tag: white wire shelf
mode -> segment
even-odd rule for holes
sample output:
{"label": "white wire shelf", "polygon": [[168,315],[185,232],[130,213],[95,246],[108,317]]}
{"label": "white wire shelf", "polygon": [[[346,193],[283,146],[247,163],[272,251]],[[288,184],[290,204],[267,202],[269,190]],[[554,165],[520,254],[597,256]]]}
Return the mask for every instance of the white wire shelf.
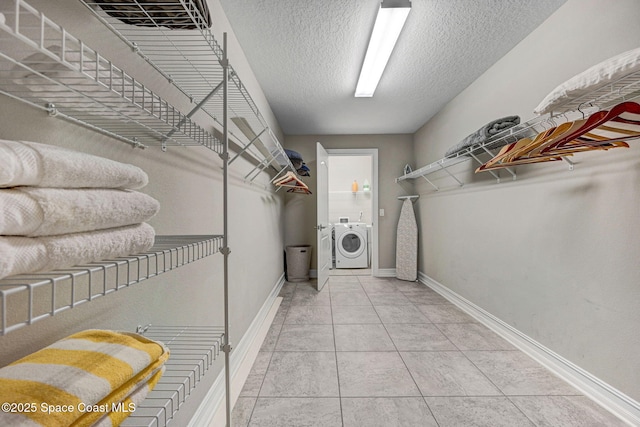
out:
{"label": "white wire shelf", "polygon": [[[422,178],[438,191],[439,187],[426,177],[437,172],[443,171],[456,181],[461,188],[465,184],[447,169],[461,163],[473,160],[480,164],[485,163],[478,157],[488,153],[492,158],[497,152],[491,148],[506,142],[513,142],[524,137],[530,137],[557,125],[557,120],[575,120],[581,118],[585,118],[598,111],[612,107],[617,104],[626,101],[637,101],[640,96],[640,72],[634,72],[600,88],[594,90],[580,97],[571,100],[557,107],[558,112],[543,116],[539,116],[520,125],[506,130],[490,141],[472,146],[453,155],[443,158],[409,173],[396,178],[397,183],[409,179]],[[487,170],[499,183],[501,179],[498,171]],[[503,168],[516,180],[516,172],[511,168]],[[563,156],[564,161],[569,164],[569,169],[573,171],[573,162]]]}
{"label": "white wire shelf", "polygon": [[[192,0],[180,0],[174,7],[183,7],[182,15],[192,17],[194,30],[170,29],[164,20],[156,24],[153,13],[148,13],[145,19],[145,26],[137,26],[124,23],[106,13],[101,6],[112,7],[113,2],[102,0],[81,0],[85,5],[109,28],[142,57],[154,67],[171,83],[197,104],[196,109],[202,108],[217,124],[220,129],[224,111],[223,93],[219,88],[223,78],[223,50],[209,29],[203,24],[204,20]],[[229,134],[240,147],[239,154],[245,152],[258,161],[258,166],[244,178],[252,181],[264,168],[272,167],[278,171],[286,168],[295,171],[282,146],[270,128],[239,77],[230,65],[228,92]],[[145,11],[146,3],[132,0],[127,4]]]}
{"label": "white wire shelf", "polygon": [[193,236],[156,236],[155,244],[148,252],[77,266],[67,269],[43,273],[36,273],[13,276],[0,280],[0,336],[18,329],[111,293],[214,254],[220,251],[222,244],[222,236],[202,235]]}
{"label": "white wire shelf", "polygon": [[147,397],[120,425],[127,427],[166,427],[175,416],[180,407],[193,391],[220,353],[224,335],[224,328],[220,327],[196,326],[158,326],[152,325],[143,333],[146,337],[163,342],[170,350],[170,357],[165,364],[166,370],[155,388],[149,393]]}
{"label": "white wire shelf", "polygon": [[23,0],[7,0],[0,8],[4,19],[0,19],[0,89],[1,93],[58,116],[105,133],[137,147],[156,145],[203,146],[220,153],[222,149],[221,142],[212,134],[193,122],[186,116],[113,63],[85,44]]}
{"label": "white wire shelf", "polygon": [[[607,109],[622,102],[636,100],[640,95],[640,70],[626,75],[613,82],[591,91],[579,97],[573,98],[562,104],[558,105],[557,111],[582,111],[593,107],[597,110]],[[558,116],[563,113],[557,113]]]}
{"label": "white wire shelf", "polygon": [[[539,117],[506,130],[498,134],[489,141],[479,144],[475,144],[459,152],[444,158],[438,160],[430,164],[396,178],[396,183],[409,179],[423,178],[438,191],[440,188],[427,178],[428,175],[444,171],[461,186],[465,185],[447,168],[466,162],[474,160],[480,164],[484,163],[478,158],[484,154],[495,155],[496,147],[500,147],[509,142],[514,142],[521,138],[530,136],[542,131],[552,126],[548,117]],[[516,178],[516,173],[510,168],[505,168],[514,181]],[[499,183],[501,179],[497,172],[489,171]]]}

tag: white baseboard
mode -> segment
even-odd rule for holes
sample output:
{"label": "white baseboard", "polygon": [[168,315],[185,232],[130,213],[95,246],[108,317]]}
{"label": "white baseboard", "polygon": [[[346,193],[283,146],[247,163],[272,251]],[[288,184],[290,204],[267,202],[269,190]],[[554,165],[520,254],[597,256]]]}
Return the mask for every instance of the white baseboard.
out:
{"label": "white baseboard", "polygon": [[545,367],[609,411],[632,426],[640,426],[640,403],[604,382],[583,369],[544,346],[473,303],[469,301],[423,273],[419,272],[418,277],[419,281],[437,292],[458,307],[501,336]]}
{"label": "white baseboard", "polygon": [[[280,305],[282,298],[278,296],[285,281],[283,273],[240,341],[232,350],[230,362],[231,382],[231,408],[235,404],[266,335]],[[223,368],[214,383],[189,422],[189,427],[219,427],[225,425],[226,417],[225,388],[225,374]]]}
{"label": "white baseboard", "polygon": [[394,268],[388,268],[386,269],[378,269],[377,276],[378,277],[396,277],[396,269]]}

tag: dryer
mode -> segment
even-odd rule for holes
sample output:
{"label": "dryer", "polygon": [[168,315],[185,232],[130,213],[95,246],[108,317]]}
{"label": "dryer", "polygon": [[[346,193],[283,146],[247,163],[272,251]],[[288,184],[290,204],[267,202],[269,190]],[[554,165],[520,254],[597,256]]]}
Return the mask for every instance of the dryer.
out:
{"label": "dryer", "polygon": [[335,262],[336,268],[368,268],[368,236],[366,223],[349,223],[343,224],[337,223],[334,230],[335,234]]}

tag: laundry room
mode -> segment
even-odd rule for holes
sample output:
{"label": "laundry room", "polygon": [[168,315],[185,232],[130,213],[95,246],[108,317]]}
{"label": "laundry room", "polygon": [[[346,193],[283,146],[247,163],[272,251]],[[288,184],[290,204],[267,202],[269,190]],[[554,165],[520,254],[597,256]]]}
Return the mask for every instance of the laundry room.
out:
{"label": "laundry room", "polygon": [[0,0],[0,426],[316,427],[640,427],[640,78],[640,0]]}

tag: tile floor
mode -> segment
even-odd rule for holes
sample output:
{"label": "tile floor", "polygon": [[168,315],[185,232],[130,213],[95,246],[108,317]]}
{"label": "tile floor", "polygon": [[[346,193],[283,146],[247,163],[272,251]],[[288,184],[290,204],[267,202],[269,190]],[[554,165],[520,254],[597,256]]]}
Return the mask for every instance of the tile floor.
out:
{"label": "tile floor", "polygon": [[477,426],[498,427],[539,426],[562,427],[593,427],[626,425],[546,370],[507,342],[422,284],[368,276],[333,276],[321,292],[315,291],[315,282],[285,283],[281,292],[283,301],[233,411],[232,426],[323,426],[365,427],[420,426],[453,427]]}

